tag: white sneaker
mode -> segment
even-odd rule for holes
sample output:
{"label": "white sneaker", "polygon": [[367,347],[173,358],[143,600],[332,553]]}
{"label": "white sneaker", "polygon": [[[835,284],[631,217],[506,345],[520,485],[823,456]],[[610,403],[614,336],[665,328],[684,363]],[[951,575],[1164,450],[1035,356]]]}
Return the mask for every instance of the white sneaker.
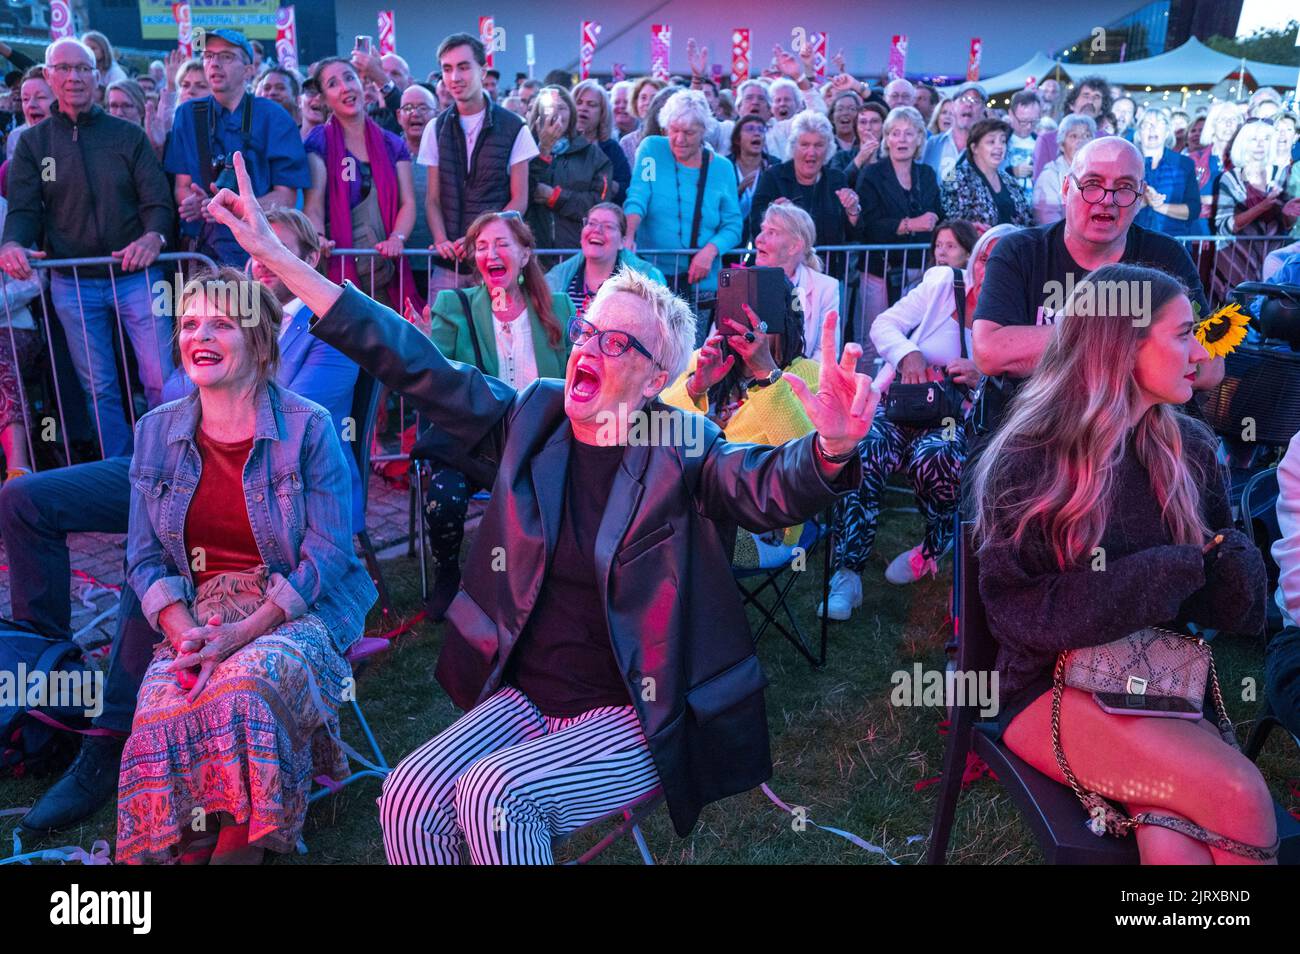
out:
{"label": "white sneaker", "polygon": [[919,545],[899,555],[890,563],[885,572],[885,577],[888,582],[897,585],[906,585],[918,580],[928,573],[932,575],[937,574],[937,563],[933,560],[925,560],[922,556],[922,547]]}
{"label": "white sneaker", "polygon": [[827,616],[833,620],[844,621],[850,618],[853,610],[862,604],[862,584],[858,573],[845,569],[840,569],[833,575],[826,604],[818,606],[818,616]]}

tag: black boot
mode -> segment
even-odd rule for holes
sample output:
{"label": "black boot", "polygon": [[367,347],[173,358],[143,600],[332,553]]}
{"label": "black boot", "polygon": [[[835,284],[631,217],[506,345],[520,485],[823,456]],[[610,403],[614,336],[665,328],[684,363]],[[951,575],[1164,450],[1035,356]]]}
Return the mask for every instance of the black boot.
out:
{"label": "black boot", "polygon": [[438,567],[435,581],[425,605],[425,609],[429,619],[434,622],[440,622],[444,620],[447,610],[458,592],[461,576],[458,562]]}
{"label": "black boot", "polygon": [[22,827],[32,832],[50,832],[70,828],[89,818],[112,798],[117,790],[121,757],[125,739],[113,737],[92,736],[84,739],[78,755],[69,769],[38,801],[21,820]]}

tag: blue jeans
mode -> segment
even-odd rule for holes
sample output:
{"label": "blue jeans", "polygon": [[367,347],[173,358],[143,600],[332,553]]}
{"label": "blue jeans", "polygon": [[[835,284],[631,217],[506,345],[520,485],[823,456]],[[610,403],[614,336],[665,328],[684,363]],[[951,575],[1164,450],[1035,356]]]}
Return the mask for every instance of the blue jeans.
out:
{"label": "blue jeans", "polygon": [[58,270],[51,276],[51,301],[64,328],[72,361],[87,397],[92,422],[96,424],[104,458],[129,454],[132,448],[132,430],[124,414],[114,347],[115,334],[114,317],[116,313],[136,355],[140,376],[150,408],[160,404],[163,384],[172,369],[170,319],[154,314],[151,284],[163,274],[155,268],[133,273],[116,272],[112,278],[92,278]]}
{"label": "blue jeans", "polygon": [[[119,457],[32,474],[0,486],[0,537],[4,542],[9,563],[12,619],[30,624],[50,636],[67,636],[71,626],[70,567],[67,534],[75,532],[126,533],[128,523],[130,458]],[[130,731],[138,690],[159,636],[144,619],[136,593],[123,584],[102,714],[94,721],[97,727]]]}

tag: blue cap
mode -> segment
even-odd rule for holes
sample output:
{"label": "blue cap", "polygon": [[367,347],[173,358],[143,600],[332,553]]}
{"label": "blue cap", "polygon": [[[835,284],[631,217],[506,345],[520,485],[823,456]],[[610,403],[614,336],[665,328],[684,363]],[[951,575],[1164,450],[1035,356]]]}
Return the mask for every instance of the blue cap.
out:
{"label": "blue cap", "polygon": [[221,28],[213,30],[205,30],[205,38],[218,38],[242,50],[250,64],[255,61],[251,44],[240,31],[230,28]]}

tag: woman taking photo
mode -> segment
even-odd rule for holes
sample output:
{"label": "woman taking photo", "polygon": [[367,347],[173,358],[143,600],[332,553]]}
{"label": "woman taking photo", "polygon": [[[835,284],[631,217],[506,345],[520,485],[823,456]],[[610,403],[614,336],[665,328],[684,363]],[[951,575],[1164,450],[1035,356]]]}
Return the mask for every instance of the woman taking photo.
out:
{"label": "woman taking photo", "polygon": [[[911,107],[898,107],[891,111],[883,127],[887,159],[864,167],[858,178],[856,189],[860,198],[864,241],[870,245],[929,243],[934,228],[940,218],[940,193],[935,170],[919,161],[924,135],[924,125],[919,112]],[[876,316],[900,297],[912,271],[920,275],[923,252],[873,253],[868,254],[862,287],[861,320],[853,340],[863,340]]]}
{"label": "woman taking photo", "polygon": [[567,91],[557,86],[547,86],[535,96],[529,110],[528,123],[540,153],[529,162],[530,198],[526,219],[539,245],[544,248],[572,248],[578,245],[584,217],[591,206],[608,199],[614,188],[612,163],[599,146],[578,133],[575,103]]}
{"label": "woman taking photo", "polygon": [[813,221],[807,212],[788,201],[778,200],[769,206],[754,244],[757,250],[755,265],[781,268],[792,286],[798,301],[798,314],[802,315],[804,330],[804,356],[815,361],[821,361],[821,336],[819,331],[827,313],[840,311],[840,283],[833,277],[823,273],[821,261],[814,252],[815,238]]}
{"label": "woman taking photo", "polygon": [[659,113],[658,122],[667,135],[647,137],[638,148],[632,184],[624,207],[629,223],[625,245],[634,251],[638,243],[648,249],[696,249],[690,256],[647,256],[668,276],[669,284],[679,295],[688,296],[691,290],[707,295],[716,291],[721,255],[740,243],[742,225],[736,194],[734,169],[729,160],[704,149],[704,138],[716,124],[702,92],[687,90],[672,94]]}
{"label": "woman taking photo", "polygon": [[[1180,284],[1159,270],[1110,264],[1096,270],[1077,288],[1073,301],[1095,303],[1061,313],[1037,370],[1011,406],[1010,413],[974,467],[975,541],[979,549],[979,590],[998,649],[1001,738],[1019,757],[1059,782],[1065,781],[1052,741],[1053,673],[1059,653],[1118,641],[1148,626],[1178,629],[1186,623],[1232,632],[1257,633],[1263,625],[1266,575],[1260,552],[1234,525],[1213,433],[1177,409],[1192,396],[1192,380],[1208,355],[1194,334],[1194,311]],[[1144,823],[1135,832],[1143,864],[1249,863],[1275,855],[1277,834],[1271,795],[1257,768],[1205,721],[1108,714],[1089,693],[1066,686],[1060,704],[1060,741],[1065,758],[1080,784],[1136,815],[1145,811],[1174,820],[1175,830]],[[1097,315],[1103,281],[1150,288],[1146,321],[1130,313]]]}
{"label": "woman taking photo", "polygon": [[631,178],[631,169],[629,161],[613,136],[613,119],[608,95],[597,80],[586,80],[579,83],[572,92],[575,109],[577,133],[600,148],[610,160],[613,182],[607,200],[620,202],[626,194]]}
{"label": "woman taking photo", "polygon": [[358,258],[331,256],[327,273],[336,283],[349,278],[371,295],[403,312],[408,301],[418,309],[424,305],[407,260],[401,255],[416,220],[416,203],[411,157],[402,138],[383,129],[367,116],[361,80],[349,61],[336,56],[319,61],[312,76],[332,114],[327,122],[311,131],[304,142],[313,180],[305,195],[304,210],[320,234],[329,242],[324,249],[341,248],[375,249],[379,255]]}
{"label": "woman taking photo", "polygon": [[[481,283],[469,290],[441,290],[429,309],[430,337],[444,357],[470,365],[520,391],[541,377],[563,377],[570,345],[564,332],[573,316],[573,306],[567,294],[552,291],[533,252],[537,243],[518,213],[483,213],[467,230],[465,246],[471,251]],[[416,444],[412,457],[432,460],[433,468],[427,479],[425,516],[437,578],[426,608],[433,620],[441,620],[460,583],[459,555],[469,498],[480,488],[472,483],[463,456],[466,449],[445,443],[445,434],[432,429]]]}
{"label": "woman taking photo", "polygon": [[624,210],[617,203],[605,202],[592,207],[583,223],[580,252],[561,262],[546,273],[546,281],[554,292],[568,295],[576,317],[583,317],[588,305],[599,289],[615,272],[623,268],[631,268],[662,284],[664,279],[661,270],[622,247],[627,225]]}
{"label": "woman taking photo", "polygon": [[[833,512],[835,568],[824,610],[831,620],[847,620],[862,601],[861,575],[873,551],[885,486],[891,475],[905,470],[926,525],[922,542],[895,557],[884,571],[887,582],[904,586],[937,571],[937,561],[951,547],[966,449],[965,430],[961,419],[925,427],[896,423],[887,417],[881,403],[868,434],[859,447],[865,477],[857,493],[840,498]],[[988,258],[1001,238],[1017,228],[1002,224],[986,231],[974,245],[968,269],[939,264],[927,270],[921,283],[892,307],[881,313],[871,327],[872,344],[886,363],[877,379],[883,394],[893,382],[908,385],[950,381],[963,393],[978,385],[980,376],[971,358],[971,325]]]}
{"label": "woman taking photo", "polygon": [[741,245],[748,246],[753,237],[750,223],[754,197],[760,176],[781,161],[764,150],[768,124],[759,114],[751,113],[746,115],[733,125],[731,136],[731,159],[736,173],[738,202],[744,224]]}
{"label": "woman taking photo", "polygon": [[982,119],[971,128],[966,149],[942,184],[941,199],[944,217],[961,219],[990,226],[999,224],[1032,225],[1032,214],[1027,197],[1014,178],[1001,168],[1012,127],[1001,119]]}
{"label": "woman taking photo", "polygon": [[1096,124],[1092,117],[1082,114],[1070,114],[1062,119],[1057,131],[1057,138],[1060,154],[1050,162],[1045,165],[1035,181],[1032,196],[1035,225],[1049,225],[1061,220],[1064,216],[1063,184],[1070,171],[1075,153],[1086,143],[1096,137]]}
{"label": "woman taking photo", "polygon": [[[136,428],[126,575],[150,624],[164,635],[143,680],[120,771],[116,862],[167,861],[179,852],[184,863],[258,864],[265,850],[291,852],[297,845],[314,776],[346,777],[347,766],[339,745],[336,713],[352,675],[343,654],[360,637],[377,590],[353,552],[350,471],[327,410],[275,385],[281,312],[277,299],[259,283],[248,313],[227,313],[247,283],[245,274],[228,268],[197,277],[186,285],[177,322],[176,351],[196,390],[143,416]],[[206,818],[207,826],[195,833],[195,818]]]}

